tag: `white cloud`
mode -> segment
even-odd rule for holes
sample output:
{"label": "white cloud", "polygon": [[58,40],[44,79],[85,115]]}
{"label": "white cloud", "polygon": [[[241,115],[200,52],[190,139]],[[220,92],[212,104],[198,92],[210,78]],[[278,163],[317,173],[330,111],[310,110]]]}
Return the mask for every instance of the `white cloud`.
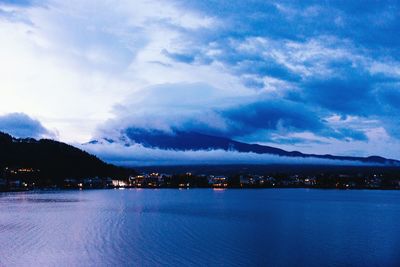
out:
{"label": "white cloud", "polygon": [[[0,16],[0,59],[0,73],[2,73],[0,107],[0,114],[11,112],[23,112],[39,118],[45,126],[58,129],[61,139],[67,141],[86,141],[91,138],[96,125],[112,117],[113,106],[133,94],[140,94],[146,87],[157,84],[180,82],[201,82],[213,84],[233,91],[244,90],[233,76],[226,74],[221,66],[190,66],[172,62],[161,53],[163,49],[179,50],[186,44],[184,32],[200,30],[204,28],[217,27],[218,23],[216,19],[188,10],[182,10],[171,1],[66,1],[50,0],[38,6],[27,6],[20,7],[3,4],[0,8],[6,12],[14,14],[12,19]],[[163,61],[164,66],[153,61]],[[165,67],[169,64],[174,64],[173,68]],[[87,123],[82,125],[83,117]]]}
{"label": "white cloud", "polygon": [[106,143],[102,144],[90,144],[80,145],[81,149],[97,155],[102,159],[108,162],[119,165],[128,166],[149,166],[197,164],[284,164],[313,164],[336,165],[363,165],[363,163],[355,161],[348,161],[311,158],[304,158],[286,157],[267,154],[247,153],[243,153],[234,151],[216,150],[199,150],[195,151],[191,150],[183,151],[169,150],[165,150],[154,148],[148,148],[138,144],[134,144],[130,146],[126,146],[116,143]]}
{"label": "white cloud", "polygon": [[[253,65],[252,57],[259,56],[269,64],[276,63],[304,80],[342,75],[339,67],[332,66],[338,61],[349,62],[355,69],[368,72],[372,75],[381,74],[399,78],[399,63],[392,58],[376,56],[352,40],[333,35],[308,36],[294,40],[258,35],[250,29],[247,35],[218,36],[218,29],[229,35],[223,17],[214,17],[169,1],[160,0],[80,1],[47,0],[39,5],[23,6],[0,4],[0,76],[0,115],[12,112],[22,112],[39,119],[45,127],[59,133],[59,140],[70,142],[85,142],[91,139],[99,125],[116,125],[116,129],[131,124],[165,129],[191,119],[218,129],[224,129],[226,122],[213,109],[257,99],[263,92],[273,99],[284,98],[287,91],[300,91],[295,81],[283,77],[269,75],[265,70],[251,72],[244,69]],[[396,141],[387,136],[387,146],[379,142],[385,130],[374,124],[368,124],[365,118],[359,118],[355,126],[353,121],[345,124],[364,130],[370,139],[369,143],[355,142],[352,146],[367,153],[379,148],[377,152],[383,155],[398,155]],[[314,135],[305,137],[331,144],[324,146],[307,144],[311,152],[324,150],[344,154],[349,144]],[[195,58],[191,64],[175,61],[163,51],[179,54],[187,53]],[[287,16],[295,16],[300,10],[283,5],[276,5]],[[259,91],[246,86],[246,81],[255,83],[264,89]],[[307,12],[317,17],[321,10],[312,6]],[[180,85],[185,85],[190,93],[183,93]],[[328,120],[329,124],[335,127],[341,126]],[[397,122],[389,121],[391,128]],[[316,114],[323,119],[327,115]],[[303,133],[291,133],[295,136]]]}

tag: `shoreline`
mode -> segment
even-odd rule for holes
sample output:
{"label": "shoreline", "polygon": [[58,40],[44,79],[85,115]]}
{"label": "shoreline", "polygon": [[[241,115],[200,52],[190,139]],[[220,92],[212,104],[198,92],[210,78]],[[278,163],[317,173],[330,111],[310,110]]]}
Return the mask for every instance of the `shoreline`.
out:
{"label": "shoreline", "polygon": [[104,188],[52,188],[42,188],[22,189],[0,190],[0,194],[3,193],[14,193],[31,192],[70,191],[89,191],[112,190],[168,190],[224,190],[266,190],[289,189],[298,189],[321,190],[353,191],[359,191],[363,190],[368,191],[378,191],[376,190],[385,191],[400,191],[400,188],[381,187],[383,188],[348,188],[326,187],[226,187],[222,188],[212,187],[126,187]]}

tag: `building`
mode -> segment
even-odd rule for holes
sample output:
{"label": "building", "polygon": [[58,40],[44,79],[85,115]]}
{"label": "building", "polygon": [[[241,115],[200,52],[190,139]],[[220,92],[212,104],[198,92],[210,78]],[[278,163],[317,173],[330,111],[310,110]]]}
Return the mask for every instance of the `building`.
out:
{"label": "building", "polygon": [[128,185],[126,181],[119,179],[112,179],[112,186],[117,188],[121,188],[129,186]]}
{"label": "building", "polygon": [[228,178],[225,176],[210,176],[209,179],[209,183],[212,187],[219,188],[224,188],[228,186]]}

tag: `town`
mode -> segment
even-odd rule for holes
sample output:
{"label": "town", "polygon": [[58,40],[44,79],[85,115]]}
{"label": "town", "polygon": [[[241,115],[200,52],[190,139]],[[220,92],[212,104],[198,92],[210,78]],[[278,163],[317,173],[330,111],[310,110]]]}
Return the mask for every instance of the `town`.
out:
{"label": "town", "polygon": [[41,178],[41,173],[39,169],[29,168],[13,168],[5,167],[0,174],[0,191],[24,191],[38,189],[102,189],[125,188],[213,188],[217,189],[232,188],[325,188],[348,189],[400,189],[400,176],[379,173],[369,174],[358,173],[354,174],[338,173],[320,173],[313,175],[276,173],[272,173],[263,175],[253,174],[218,175],[185,173],[181,174],[151,173],[146,173],[134,174],[124,177],[70,177],[54,180]]}

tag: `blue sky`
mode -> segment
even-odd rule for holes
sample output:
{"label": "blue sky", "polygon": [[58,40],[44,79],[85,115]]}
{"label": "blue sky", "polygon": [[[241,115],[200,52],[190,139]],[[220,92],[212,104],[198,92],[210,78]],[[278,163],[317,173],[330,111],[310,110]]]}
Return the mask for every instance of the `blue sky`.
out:
{"label": "blue sky", "polygon": [[269,145],[312,153],[329,153],[343,155],[378,155],[400,159],[400,34],[400,6],[397,1],[159,1],[97,1],[25,0],[21,1],[0,1],[0,74],[0,129],[21,136],[51,136],[70,143],[83,143],[95,138],[119,135],[124,128],[133,127],[170,131],[179,130],[195,131],[225,136],[238,140]]}

